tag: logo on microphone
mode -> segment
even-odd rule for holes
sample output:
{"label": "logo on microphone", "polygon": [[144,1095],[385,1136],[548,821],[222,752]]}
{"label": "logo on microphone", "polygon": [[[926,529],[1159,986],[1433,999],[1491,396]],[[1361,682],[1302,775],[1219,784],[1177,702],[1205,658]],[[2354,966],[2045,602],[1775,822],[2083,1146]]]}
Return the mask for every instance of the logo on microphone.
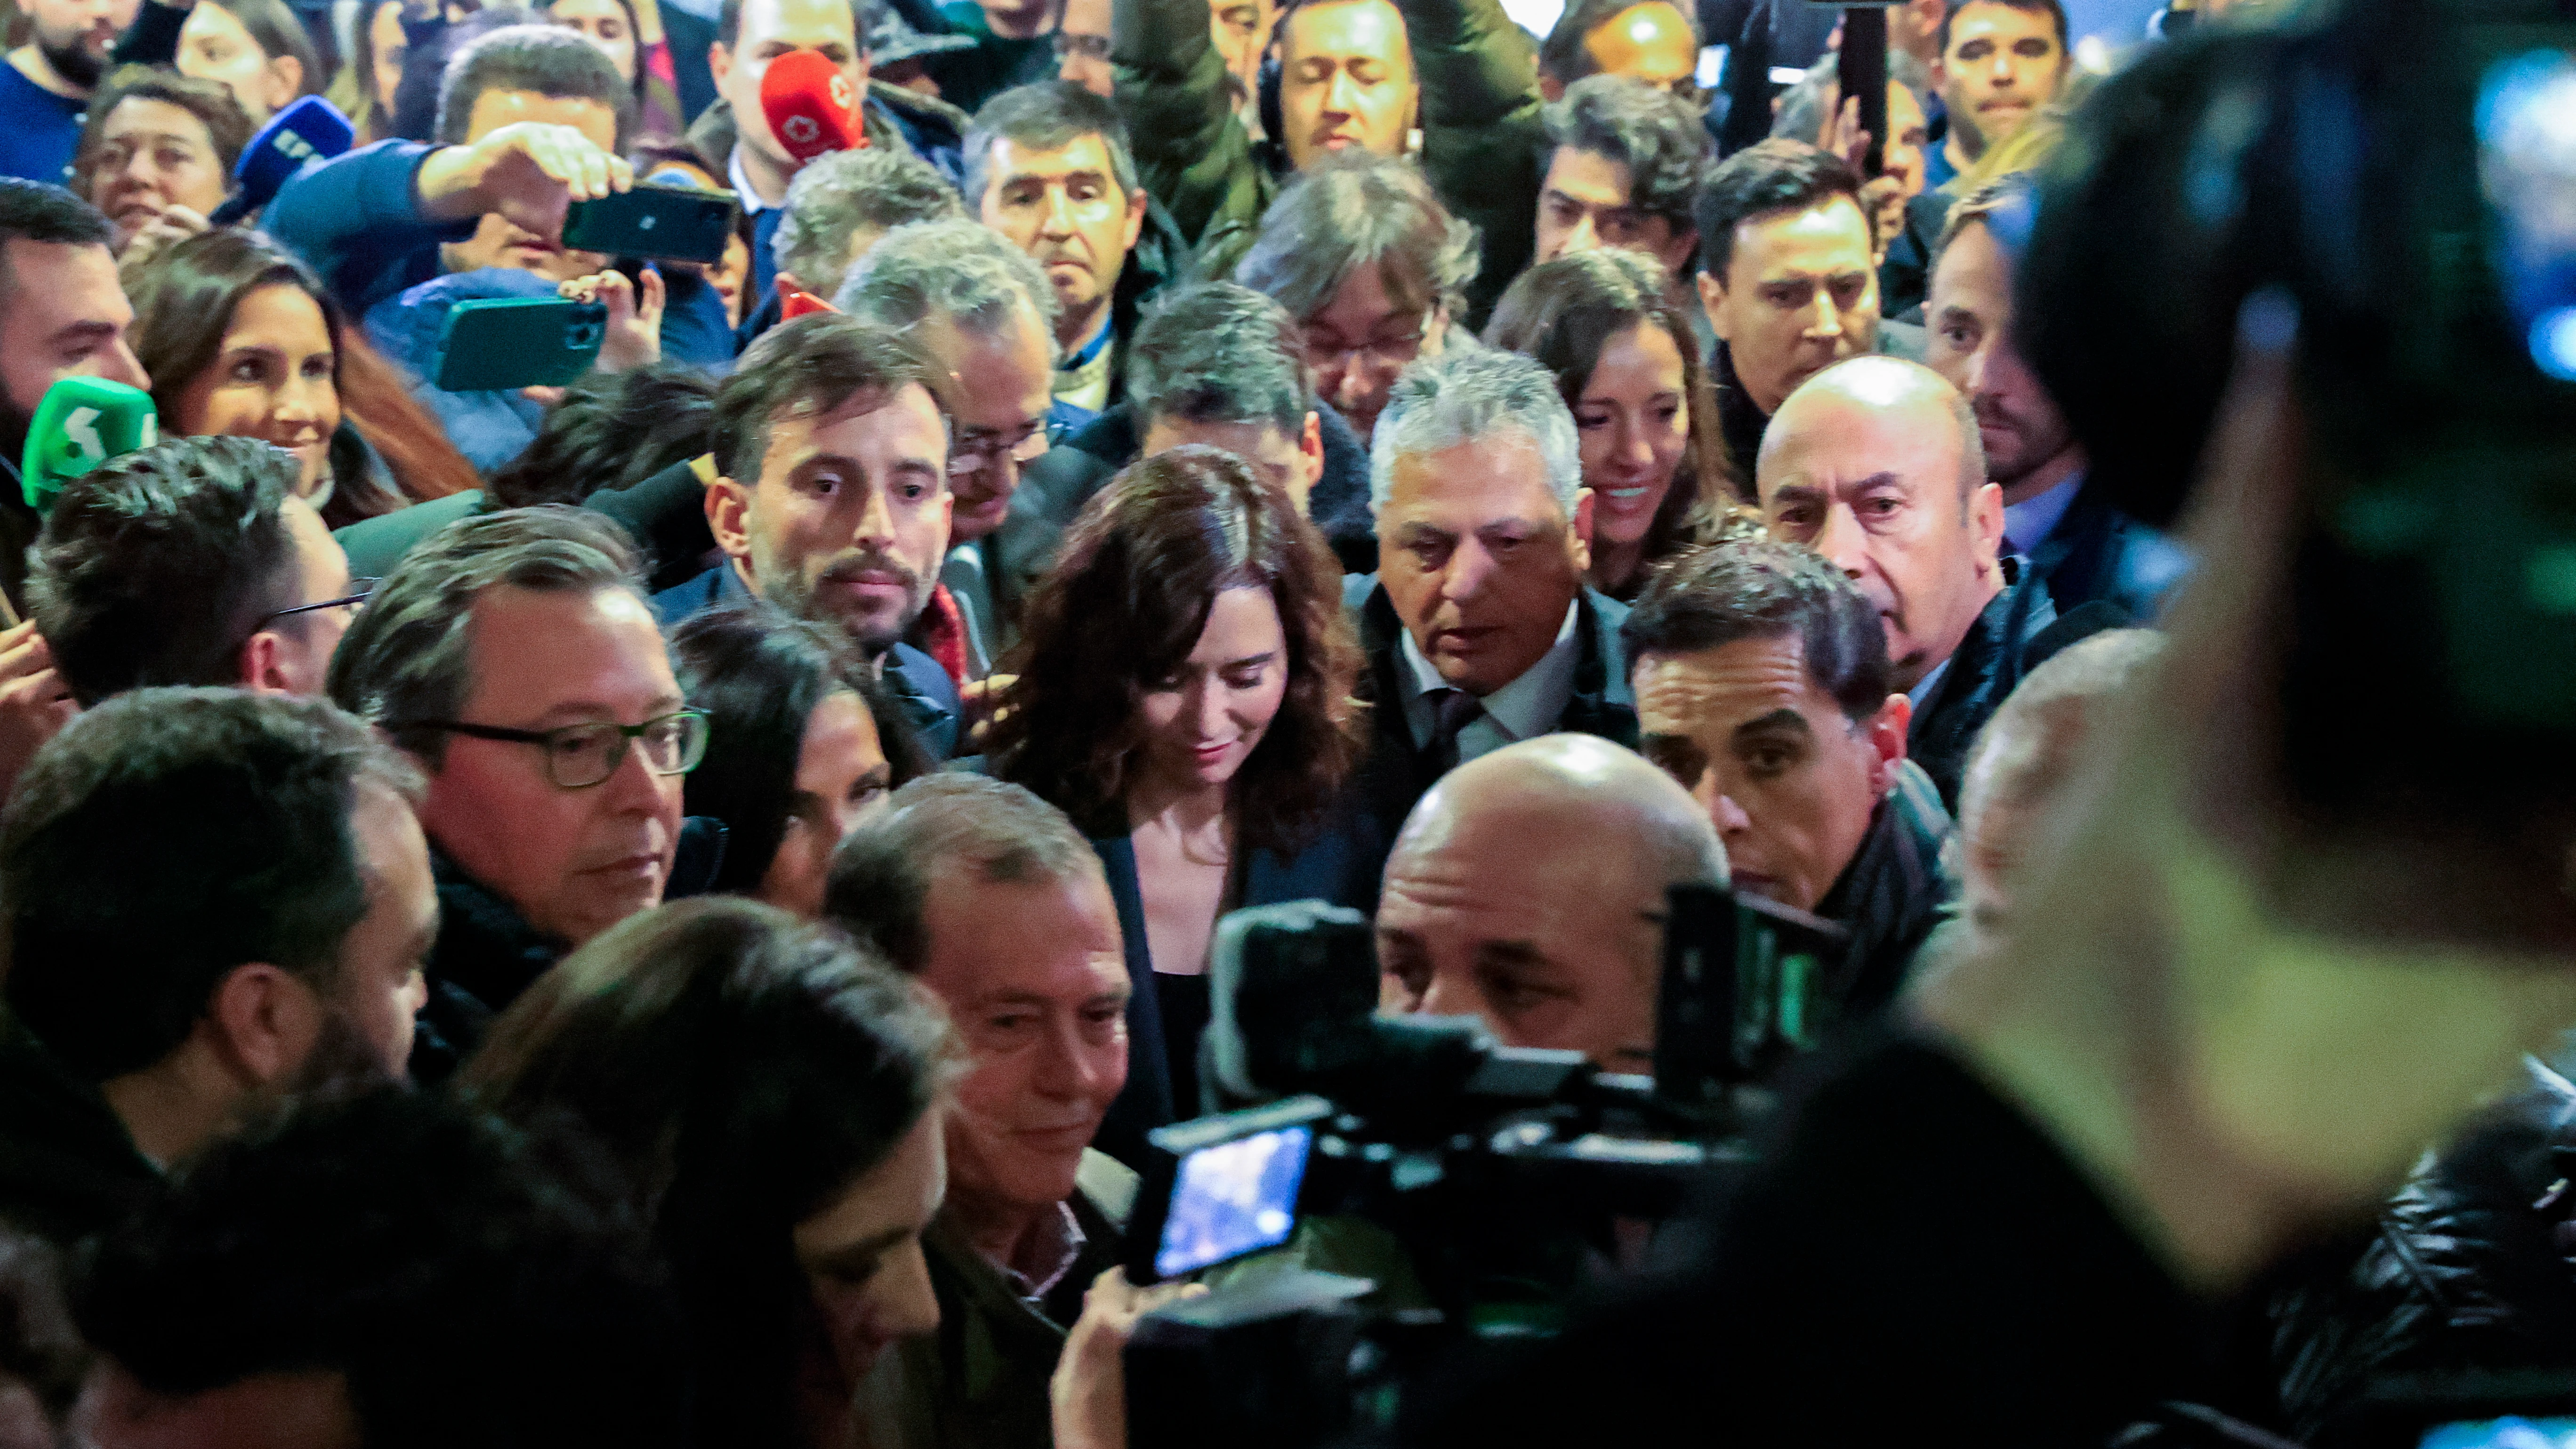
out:
{"label": "logo on microphone", "polygon": [[303,137],[291,131],[281,133],[276,142],[278,149],[290,157],[300,161],[314,157],[316,153],[314,146]]}
{"label": "logo on microphone", "polygon": [[846,113],[853,107],[854,99],[851,82],[846,75],[835,72],[830,82],[829,91],[830,100],[836,108]]}
{"label": "logo on microphone", "polygon": [[786,118],[781,128],[783,140],[794,146],[808,146],[820,138],[820,124],[810,116],[798,114]]}

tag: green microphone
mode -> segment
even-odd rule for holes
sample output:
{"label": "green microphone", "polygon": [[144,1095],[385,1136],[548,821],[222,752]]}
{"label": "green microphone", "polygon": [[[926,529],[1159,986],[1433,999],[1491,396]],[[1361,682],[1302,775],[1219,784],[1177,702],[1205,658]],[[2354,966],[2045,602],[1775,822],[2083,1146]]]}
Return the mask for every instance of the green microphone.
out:
{"label": "green microphone", "polygon": [[25,502],[42,515],[68,482],[116,456],[150,446],[158,441],[157,413],[149,394],[128,384],[86,376],[68,376],[57,381],[45,392],[33,416],[23,459],[22,477]]}

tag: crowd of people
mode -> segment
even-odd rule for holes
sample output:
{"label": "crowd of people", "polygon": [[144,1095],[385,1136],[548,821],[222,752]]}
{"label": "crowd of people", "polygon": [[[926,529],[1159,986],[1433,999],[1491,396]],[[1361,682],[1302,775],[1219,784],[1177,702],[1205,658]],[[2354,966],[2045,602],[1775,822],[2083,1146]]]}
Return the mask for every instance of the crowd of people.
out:
{"label": "crowd of people", "polygon": [[[1494,1042],[1653,1071],[1668,890],[1718,886],[1834,928],[1806,1009],[1835,1042],[1911,1033],[1862,1076],[1928,1114],[1992,1086],[2038,1126],[1985,1102],[1955,1146],[2060,1215],[2031,1238],[2132,1293],[2123,1332],[2172,1328],[2226,1368],[2064,1376],[2125,1412],[2069,1425],[2096,1440],[2175,1398],[2255,1441],[2321,1432],[2389,1366],[2569,1368],[2566,1174],[2576,1112],[2555,1075],[2395,1200],[2368,1240],[2271,1279],[2224,1192],[2179,1205],[2128,1176],[2116,1110],[2058,1082],[2074,1027],[2166,1010],[2034,965],[2084,897],[2183,891],[2208,917],[2120,927],[2162,942],[2260,915],[2213,866],[2106,784],[2110,752],[2252,729],[2168,621],[2176,597],[2225,622],[2270,598],[2258,477],[2188,546],[2059,398],[2030,343],[2043,167],[2080,168],[2088,92],[2059,0],[1913,0],[1887,9],[1884,138],[1839,91],[1837,10],[1785,0],[1574,0],[1542,38],[1480,0],[75,0],[17,0],[0,90],[0,1326],[0,1445],[610,1444],[1110,1449],[1124,1441],[1120,1349],[1140,1317],[1206,1285],[1134,1285],[1123,1240],[1156,1129],[1213,1111],[1211,961],[1229,911],[1320,899],[1371,919],[1386,1014],[1476,1018]],[[438,360],[461,304],[536,297],[602,304],[597,363],[565,386],[445,389]],[[1583,1431],[1584,1374],[1698,1376],[1685,1349],[1787,1363],[1907,1232],[1851,1255],[1770,1343],[1682,1336],[1631,1359],[1560,1363],[1562,1399],[1514,1428],[1499,1397],[1425,1441],[1491,1444]],[[1756,1195],[1706,1250],[1771,1296],[1909,1203],[1907,1138],[1879,1184],[1820,1218]],[[18,470],[49,388],[77,376],[148,392],[159,436],[40,497]],[[652,182],[731,194],[720,260],[639,260],[566,247],[567,210]],[[2451,1120],[2389,1107],[2375,1150],[2244,1197],[2370,1203]],[[814,155],[762,103],[769,67],[796,54],[834,68],[864,144]],[[251,197],[235,171],[263,125],[317,95],[352,122],[356,144]],[[2266,1069],[2181,1085],[2103,1067],[2104,1101],[2227,1100],[2230,1144],[2265,1141]],[[1391,1250],[1360,1227],[1298,1235],[1287,1257],[1340,1271]],[[1688,1236],[1634,1223],[1586,1272],[1611,1282]],[[2480,1020],[2564,1024],[2576,1006],[2543,982]],[[2008,1352],[1970,1333],[1887,1385]],[[2458,1249],[2466,1211],[2504,1215],[2486,1258]],[[1794,1137],[1796,1171],[1869,1175]],[[2173,415],[2168,440],[2195,459],[2208,421]]]}

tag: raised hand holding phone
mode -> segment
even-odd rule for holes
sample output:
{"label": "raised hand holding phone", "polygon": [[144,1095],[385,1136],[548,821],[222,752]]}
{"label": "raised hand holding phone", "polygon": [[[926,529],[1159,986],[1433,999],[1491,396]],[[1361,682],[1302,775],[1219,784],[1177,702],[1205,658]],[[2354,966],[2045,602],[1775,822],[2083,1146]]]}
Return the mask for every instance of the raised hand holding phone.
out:
{"label": "raised hand holding phone", "polygon": [[631,189],[633,169],[625,159],[604,150],[574,127],[537,122],[520,122],[497,128],[473,144],[440,148],[424,160],[415,179],[423,213],[433,219],[463,220],[495,212],[514,225],[549,240],[560,240],[567,208],[575,202],[599,199]]}

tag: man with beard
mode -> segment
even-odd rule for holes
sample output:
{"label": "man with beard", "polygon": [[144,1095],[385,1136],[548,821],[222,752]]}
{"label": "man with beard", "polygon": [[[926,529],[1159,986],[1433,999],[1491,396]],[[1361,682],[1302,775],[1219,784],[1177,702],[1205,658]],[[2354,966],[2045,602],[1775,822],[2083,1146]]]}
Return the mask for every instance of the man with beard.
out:
{"label": "man with beard", "polygon": [[929,386],[930,364],[902,334],[847,317],[816,313],[763,333],[716,394],[715,479],[704,496],[708,525],[725,559],[704,574],[654,596],[654,609],[666,626],[723,602],[756,595],[790,612],[838,627],[872,659],[936,753],[954,752],[959,693],[940,663],[902,641],[928,608],[951,528],[947,429]]}
{"label": "man with beard", "polygon": [[75,152],[87,102],[99,80],[118,34],[135,18],[139,0],[23,0],[19,8],[30,22],[29,42],[9,51],[0,73],[0,175],[60,184],[64,179]]}
{"label": "man with beard", "polygon": [[[18,468],[34,411],[51,384],[66,376],[88,375],[148,388],[150,381],[127,340],[134,313],[118,282],[109,222],[93,208],[60,187],[0,176],[0,586],[24,618],[28,547],[37,539],[41,520],[24,499]],[[53,666],[49,645],[30,622],[0,631],[0,799],[33,752],[59,729],[73,708],[68,688]],[[9,145],[9,134],[0,131],[0,148]]]}
{"label": "man with beard", "polygon": [[439,912],[423,830],[414,813],[420,775],[361,722],[320,701],[207,689],[149,689],[122,695],[81,716],[31,764],[0,823],[0,931],[10,1020],[0,1028],[0,1221],[66,1244],[107,1226],[255,1108],[320,1080],[355,1074],[401,1076],[425,993],[421,966],[437,935]]}
{"label": "man with beard", "polygon": [[2062,614],[2088,603],[2105,602],[2140,622],[2152,621],[2165,594],[2189,568],[2190,557],[2167,536],[2114,508],[2087,483],[2088,458],[2062,411],[2024,359],[2012,335],[2014,274],[2037,215],[2036,187],[2028,175],[2015,173],[1983,186],[1952,209],[1937,252],[1927,317],[1926,363],[1968,399],[1977,416],[1989,480],[2001,487],[2005,516],[2005,553],[2024,555]]}
{"label": "man with beard", "polygon": [[946,472],[954,497],[947,554],[937,573],[948,605],[941,609],[942,633],[922,635],[960,677],[981,678],[1015,640],[1018,607],[1052,560],[1061,529],[1044,517],[1035,500],[1018,500],[1022,471],[1050,447],[1050,426],[1070,421],[1051,393],[1061,355],[1054,328],[1060,310],[1054,289],[1037,263],[989,226],[955,220],[898,227],[862,258],[845,281],[836,303],[850,315],[906,333],[929,358],[929,385],[954,425]]}

